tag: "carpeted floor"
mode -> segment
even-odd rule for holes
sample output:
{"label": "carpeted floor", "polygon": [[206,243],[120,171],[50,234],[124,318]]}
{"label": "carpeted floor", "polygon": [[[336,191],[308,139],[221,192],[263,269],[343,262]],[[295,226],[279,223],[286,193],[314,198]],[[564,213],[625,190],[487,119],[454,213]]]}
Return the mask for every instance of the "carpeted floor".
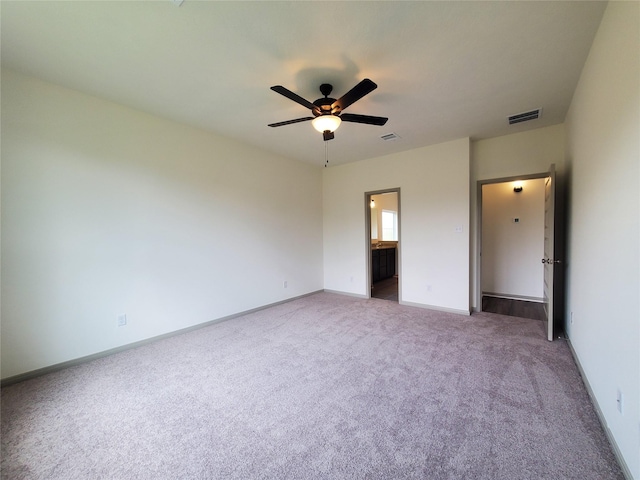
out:
{"label": "carpeted floor", "polygon": [[2,479],[443,479],[560,479],[601,480],[623,479],[565,342],[546,342],[541,322],[484,313],[468,317],[409,307],[378,299],[364,300],[332,294],[321,293],[1,389]]}

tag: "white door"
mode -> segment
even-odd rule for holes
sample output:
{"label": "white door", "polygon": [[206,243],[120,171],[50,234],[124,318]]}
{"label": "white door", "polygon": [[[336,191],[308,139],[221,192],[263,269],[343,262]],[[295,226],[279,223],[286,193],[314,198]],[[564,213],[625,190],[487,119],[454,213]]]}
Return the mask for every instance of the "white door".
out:
{"label": "white door", "polygon": [[554,312],[554,284],[556,280],[556,275],[557,265],[561,262],[556,257],[555,239],[556,219],[555,211],[556,205],[556,182],[555,165],[551,165],[549,175],[545,180],[545,203],[544,226],[544,258],[541,260],[544,265],[544,283],[543,288],[545,313],[546,315],[545,324],[547,337],[549,341],[553,341],[554,337],[554,320],[556,312]]}

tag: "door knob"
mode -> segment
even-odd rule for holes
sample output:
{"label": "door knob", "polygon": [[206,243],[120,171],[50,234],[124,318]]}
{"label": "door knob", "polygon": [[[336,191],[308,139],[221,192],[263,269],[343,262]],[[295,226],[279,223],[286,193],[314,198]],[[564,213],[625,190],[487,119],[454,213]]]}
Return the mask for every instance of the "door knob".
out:
{"label": "door knob", "polygon": [[540,261],[544,264],[560,264],[561,262],[561,260],[555,259],[557,260],[549,259],[544,259],[544,258]]}

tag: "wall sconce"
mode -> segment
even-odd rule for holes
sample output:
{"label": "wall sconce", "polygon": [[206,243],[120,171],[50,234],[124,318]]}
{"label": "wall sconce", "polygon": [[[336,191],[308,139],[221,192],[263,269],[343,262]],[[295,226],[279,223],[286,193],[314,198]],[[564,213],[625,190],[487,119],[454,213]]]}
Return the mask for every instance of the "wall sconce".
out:
{"label": "wall sconce", "polygon": [[523,186],[519,183],[515,185],[513,190],[514,190],[515,193],[519,193],[523,191]]}

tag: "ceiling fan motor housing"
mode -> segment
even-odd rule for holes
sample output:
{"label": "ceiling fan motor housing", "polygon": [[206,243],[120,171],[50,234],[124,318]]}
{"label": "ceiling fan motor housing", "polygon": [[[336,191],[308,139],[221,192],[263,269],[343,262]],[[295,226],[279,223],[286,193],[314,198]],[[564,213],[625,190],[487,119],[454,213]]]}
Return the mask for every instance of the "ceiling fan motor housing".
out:
{"label": "ceiling fan motor housing", "polygon": [[320,90],[321,94],[325,96],[325,98],[321,98],[314,101],[313,104],[320,108],[318,109],[314,109],[313,112],[314,116],[327,115],[335,115],[339,114],[340,110],[339,105],[332,108],[332,104],[337,101],[336,99],[327,97],[331,94],[333,89],[333,85],[324,83],[320,85]]}
{"label": "ceiling fan motor housing", "polygon": [[337,115],[340,113],[340,109],[337,105],[333,107],[332,106],[336,99],[325,97],[326,98],[317,99],[312,103],[319,108],[313,110],[314,116],[327,115]]}

